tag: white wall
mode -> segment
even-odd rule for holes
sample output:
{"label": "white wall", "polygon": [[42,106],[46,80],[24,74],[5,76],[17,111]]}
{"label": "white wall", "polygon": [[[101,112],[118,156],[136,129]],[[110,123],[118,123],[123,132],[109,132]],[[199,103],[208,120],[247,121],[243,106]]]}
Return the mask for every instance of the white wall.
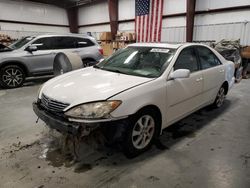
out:
{"label": "white wall", "polygon": [[[78,15],[79,21],[79,25],[85,25],[99,23],[105,22],[109,22],[109,16],[108,5],[107,1],[101,1],[103,2],[99,2],[92,4],[86,5],[82,7],[79,8]],[[96,26],[80,27],[79,29],[79,33],[93,32],[91,33],[98,39],[101,32],[110,31],[110,26],[109,24],[105,24],[105,25]]]}
{"label": "white wall", "polygon": [[135,15],[135,0],[119,0],[118,5],[119,20],[121,20],[134,19]]}
{"label": "white wall", "polygon": [[[6,20],[28,22],[50,24],[64,25],[68,26],[68,20],[66,10],[55,6],[29,2],[28,1],[14,0],[0,0],[0,20]],[[44,33],[62,33],[69,32],[69,27],[45,26],[38,25],[22,24],[10,23],[0,22],[0,33],[7,33],[11,35],[15,38],[31,34]]]}
{"label": "white wall", "polygon": [[196,10],[204,10],[215,9],[228,7],[241,6],[246,5],[250,5],[250,1],[248,0],[196,0]]}
{"label": "white wall", "polygon": [[[242,11],[233,11],[221,13],[195,15],[194,40],[220,40],[224,38],[231,39],[235,39],[240,38],[242,44],[246,44],[250,45],[249,33],[250,29],[250,10],[246,10]],[[184,42],[186,39],[186,16],[181,17],[163,18],[162,31],[162,41],[167,42]],[[108,5],[106,1],[100,3],[84,7],[79,12],[80,20],[80,25],[97,23],[109,21],[108,10]],[[250,0],[196,0],[196,11],[223,8],[237,6],[250,5]],[[119,0],[119,20],[123,20],[134,19],[135,15],[135,0]],[[164,0],[164,4],[163,15],[182,13],[186,13],[186,0]],[[92,31],[98,34],[103,31],[110,31],[109,24],[102,26],[84,27],[80,28],[80,32],[90,32]],[[119,31],[123,31],[134,32],[134,21],[130,22],[122,23],[119,24]]]}
{"label": "white wall", "polygon": [[101,2],[95,3],[88,5],[83,6],[85,7],[80,7],[78,14],[79,14],[79,25],[92,24],[94,23],[109,22],[109,18],[108,5],[107,1],[103,1]]}

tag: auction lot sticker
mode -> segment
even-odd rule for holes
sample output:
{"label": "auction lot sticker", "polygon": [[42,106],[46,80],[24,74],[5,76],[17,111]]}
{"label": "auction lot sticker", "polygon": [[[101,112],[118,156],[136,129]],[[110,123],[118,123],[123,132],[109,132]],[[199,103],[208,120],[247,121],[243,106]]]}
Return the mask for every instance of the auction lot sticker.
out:
{"label": "auction lot sticker", "polygon": [[159,48],[153,48],[149,51],[152,52],[164,53],[168,53],[169,51],[169,49]]}

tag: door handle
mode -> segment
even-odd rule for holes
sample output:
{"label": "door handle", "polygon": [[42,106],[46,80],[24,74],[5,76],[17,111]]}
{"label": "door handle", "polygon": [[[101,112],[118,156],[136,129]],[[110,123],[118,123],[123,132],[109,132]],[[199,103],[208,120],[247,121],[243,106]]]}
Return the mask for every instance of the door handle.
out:
{"label": "door handle", "polygon": [[224,69],[222,69],[218,72],[223,73],[224,73]]}
{"label": "door handle", "polygon": [[201,78],[197,78],[196,81],[197,82],[199,82],[203,80],[202,76]]}

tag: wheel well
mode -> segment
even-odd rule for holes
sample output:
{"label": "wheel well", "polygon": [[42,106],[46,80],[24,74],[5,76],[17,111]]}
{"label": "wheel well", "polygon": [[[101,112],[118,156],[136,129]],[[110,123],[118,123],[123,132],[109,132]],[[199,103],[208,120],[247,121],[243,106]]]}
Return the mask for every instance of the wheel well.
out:
{"label": "wheel well", "polygon": [[229,86],[227,81],[226,81],[222,84],[222,88],[223,86],[225,90],[225,95],[227,95]]}
{"label": "wheel well", "polygon": [[162,115],[160,110],[157,106],[153,105],[148,105],[144,107],[139,110],[138,111],[137,113],[141,111],[143,111],[149,109],[154,111],[155,112],[156,112],[157,117],[159,121],[160,129],[159,131],[161,131],[162,125]]}
{"label": "wheel well", "polygon": [[82,61],[86,60],[91,61],[95,61],[95,62],[97,61],[93,58],[82,58]]}
{"label": "wheel well", "polygon": [[0,69],[2,69],[2,68],[10,65],[14,65],[18,66],[23,69],[24,72],[27,77],[28,75],[28,70],[26,66],[19,62],[12,61],[14,62],[10,61],[12,62],[4,62],[1,66],[0,64]]}

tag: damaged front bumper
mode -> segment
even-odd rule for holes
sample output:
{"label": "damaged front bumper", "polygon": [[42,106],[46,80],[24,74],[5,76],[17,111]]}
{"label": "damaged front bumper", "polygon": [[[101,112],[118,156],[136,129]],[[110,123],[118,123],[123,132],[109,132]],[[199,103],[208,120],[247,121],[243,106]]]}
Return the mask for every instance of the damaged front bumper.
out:
{"label": "damaged front bumper", "polygon": [[37,102],[33,102],[33,110],[38,117],[43,121],[45,122],[47,126],[60,132],[70,134],[76,136],[87,136],[89,133],[102,125],[108,126],[109,125],[114,124],[121,120],[125,119],[129,116],[123,116],[125,117],[107,119],[97,120],[85,120],[69,119],[69,120],[62,116],[59,116],[46,110],[42,107]]}
{"label": "damaged front bumper", "polygon": [[98,123],[86,124],[75,122],[71,122],[64,118],[59,116],[57,116],[43,109],[40,105],[35,102],[33,104],[33,110],[38,117],[47,124],[50,128],[55,129],[60,132],[63,133],[71,134],[75,136],[86,135],[92,130],[98,127],[99,125]]}

